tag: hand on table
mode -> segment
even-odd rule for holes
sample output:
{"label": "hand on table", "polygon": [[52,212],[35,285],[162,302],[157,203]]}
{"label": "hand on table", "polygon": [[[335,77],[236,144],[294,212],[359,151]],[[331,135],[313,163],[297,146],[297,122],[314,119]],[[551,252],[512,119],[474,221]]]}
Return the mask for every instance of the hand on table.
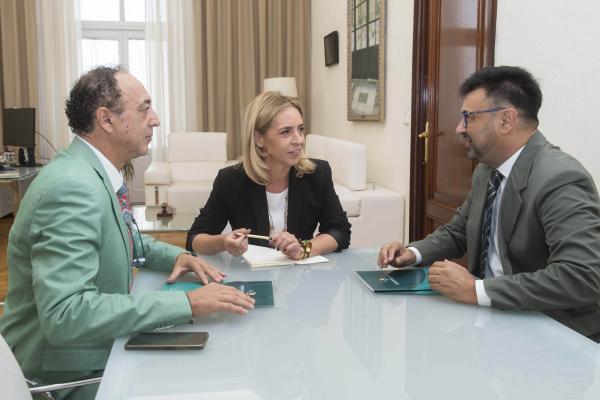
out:
{"label": "hand on table", "polygon": [[193,291],[186,292],[192,309],[192,314],[194,317],[206,315],[216,312],[223,311],[242,315],[247,314],[248,310],[254,309],[255,300],[239,290],[233,287],[213,282]]}
{"label": "hand on table", "polygon": [[429,270],[429,282],[432,289],[453,300],[464,303],[471,304],[477,304],[477,296],[475,286],[475,278],[470,274],[466,268],[456,263],[446,260],[433,263]]}
{"label": "hand on table", "polygon": [[384,245],[380,250],[377,261],[379,267],[383,268],[390,266],[398,268],[415,263],[416,261],[416,254],[410,250],[405,248],[401,242],[392,242]]}
{"label": "hand on table", "polygon": [[221,282],[226,275],[226,274],[217,269],[207,262],[196,256],[191,255],[187,253],[181,253],[176,259],[171,274],[167,280],[168,283],[173,283],[180,276],[184,275],[189,272],[195,272],[198,276],[203,284],[208,284],[210,279],[215,282]]}

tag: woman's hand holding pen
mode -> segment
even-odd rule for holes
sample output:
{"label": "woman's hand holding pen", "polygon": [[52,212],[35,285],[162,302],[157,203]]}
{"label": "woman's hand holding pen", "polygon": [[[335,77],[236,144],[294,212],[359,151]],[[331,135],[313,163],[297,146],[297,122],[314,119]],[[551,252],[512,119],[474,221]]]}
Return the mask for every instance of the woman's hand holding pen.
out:
{"label": "woman's hand holding pen", "polygon": [[248,238],[253,238],[263,240],[269,240],[271,245],[283,253],[288,257],[294,260],[300,259],[302,255],[302,248],[296,237],[288,232],[281,232],[276,234],[271,237],[255,235],[250,234],[251,229],[241,228],[224,235],[224,247],[227,252],[234,256],[240,256],[248,250]]}
{"label": "woman's hand holding pen", "polygon": [[283,253],[288,257],[294,260],[300,259],[302,255],[302,248],[299,241],[294,235],[284,231],[273,235],[271,241],[272,246],[276,248]]}
{"label": "woman's hand holding pen", "polygon": [[227,252],[236,257],[240,256],[245,253],[248,249],[248,241],[246,235],[250,233],[250,229],[241,228],[233,231],[229,233],[224,236],[224,247]]}

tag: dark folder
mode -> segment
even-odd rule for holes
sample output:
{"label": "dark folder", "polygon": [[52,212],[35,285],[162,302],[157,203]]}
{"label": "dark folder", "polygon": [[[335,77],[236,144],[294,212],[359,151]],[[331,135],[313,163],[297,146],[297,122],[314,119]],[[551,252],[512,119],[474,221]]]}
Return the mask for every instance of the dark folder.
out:
{"label": "dark folder", "polygon": [[[255,299],[255,307],[272,306],[274,305],[273,289],[271,281],[233,281],[231,282],[224,282],[223,284],[234,287]],[[160,290],[171,291],[183,291],[187,292],[202,287],[203,283],[197,282],[180,281],[171,284],[167,283]]]}
{"label": "dark folder", "polygon": [[408,268],[393,270],[384,270],[356,271],[361,280],[366,284],[368,288],[374,292],[397,292],[421,294],[434,294],[428,282],[428,267],[422,268]]}

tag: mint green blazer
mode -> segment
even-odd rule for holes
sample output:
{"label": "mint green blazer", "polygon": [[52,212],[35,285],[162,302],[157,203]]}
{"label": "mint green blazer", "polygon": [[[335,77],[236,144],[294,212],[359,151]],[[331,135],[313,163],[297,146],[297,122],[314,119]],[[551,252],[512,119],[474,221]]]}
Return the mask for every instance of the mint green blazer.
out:
{"label": "mint green blazer", "polygon": [[[132,278],[130,265],[131,253],[128,234],[117,199],[105,170],[94,153],[81,140],[74,140],[68,149],[59,153],[52,162],[45,166],[26,192],[9,235],[8,254],[9,284],[4,313],[0,320],[0,331],[12,349],[27,377],[49,383],[75,379],[104,369],[114,338],[167,325],[185,323],[191,319],[191,308],[184,292],[144,292],[133,295],[128,293]],[[170,271],[177,255],[185,250],[142,236],[147,258],[145,268]]]}

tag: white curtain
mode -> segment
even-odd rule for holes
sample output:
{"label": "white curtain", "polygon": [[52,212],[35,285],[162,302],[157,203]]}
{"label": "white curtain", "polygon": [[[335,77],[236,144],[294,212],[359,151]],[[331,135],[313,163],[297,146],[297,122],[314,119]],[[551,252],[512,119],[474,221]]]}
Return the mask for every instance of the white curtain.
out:
{"label": "white curtain", "polygon": [[[52,1],[36,0],[38,51],[38,82],[40,131],[58,150],[66,148],[69,144],[73,137],[68,125],[64,110],[66,99],[73,83],[78,77],[81,57],[78,43],[80,39],[79,14],[76,9],[76,0],[56,0]],[[40,141],[40,151],[43,156],[50,157],[53,153],[46,141]]]}
{"label": "white curtain", "polygon": [[146,0],[146,23],[145,27],[146,45],[146,55],[148,74],[148,90],[153,102],[153,107],[161,120],[161,125],[154,129],[154,135],[152,141],[152,161],[161,161],[165,160],[166,154],[166,136],[168,131],[169,121],[169,114],[166,112],[169,108],[169,89],[167,84],[168,70],[167,33],[166,24],[167,19],[166,10],[166,0]]}
{"label": "white curtain", "polygon": [[146,0],[146,37],[149,92],[153,100],[154,107],[161,120],[161,126],[155,129],[152,144],[152,161],[164,161],[166,157],[167,136],[170,131],[188,131],[196,129],[196,88],[194,58],[194,34],[193,7],[192,0],[171,1],[161,0]]}
{"label": "white curtain", "polygon": [[199,44],[195,42],[195,26],[193,4],[193,0],[183,0],[179,1],[168,1],[169,24],[168,48],[170,52],[169,63],[169,86],[171,91],[170,116],[171,122],[170,127],[172,132],[191,131],[197,130],[197,95],[196,90],[197,86],[195,60],[195,49]]}

